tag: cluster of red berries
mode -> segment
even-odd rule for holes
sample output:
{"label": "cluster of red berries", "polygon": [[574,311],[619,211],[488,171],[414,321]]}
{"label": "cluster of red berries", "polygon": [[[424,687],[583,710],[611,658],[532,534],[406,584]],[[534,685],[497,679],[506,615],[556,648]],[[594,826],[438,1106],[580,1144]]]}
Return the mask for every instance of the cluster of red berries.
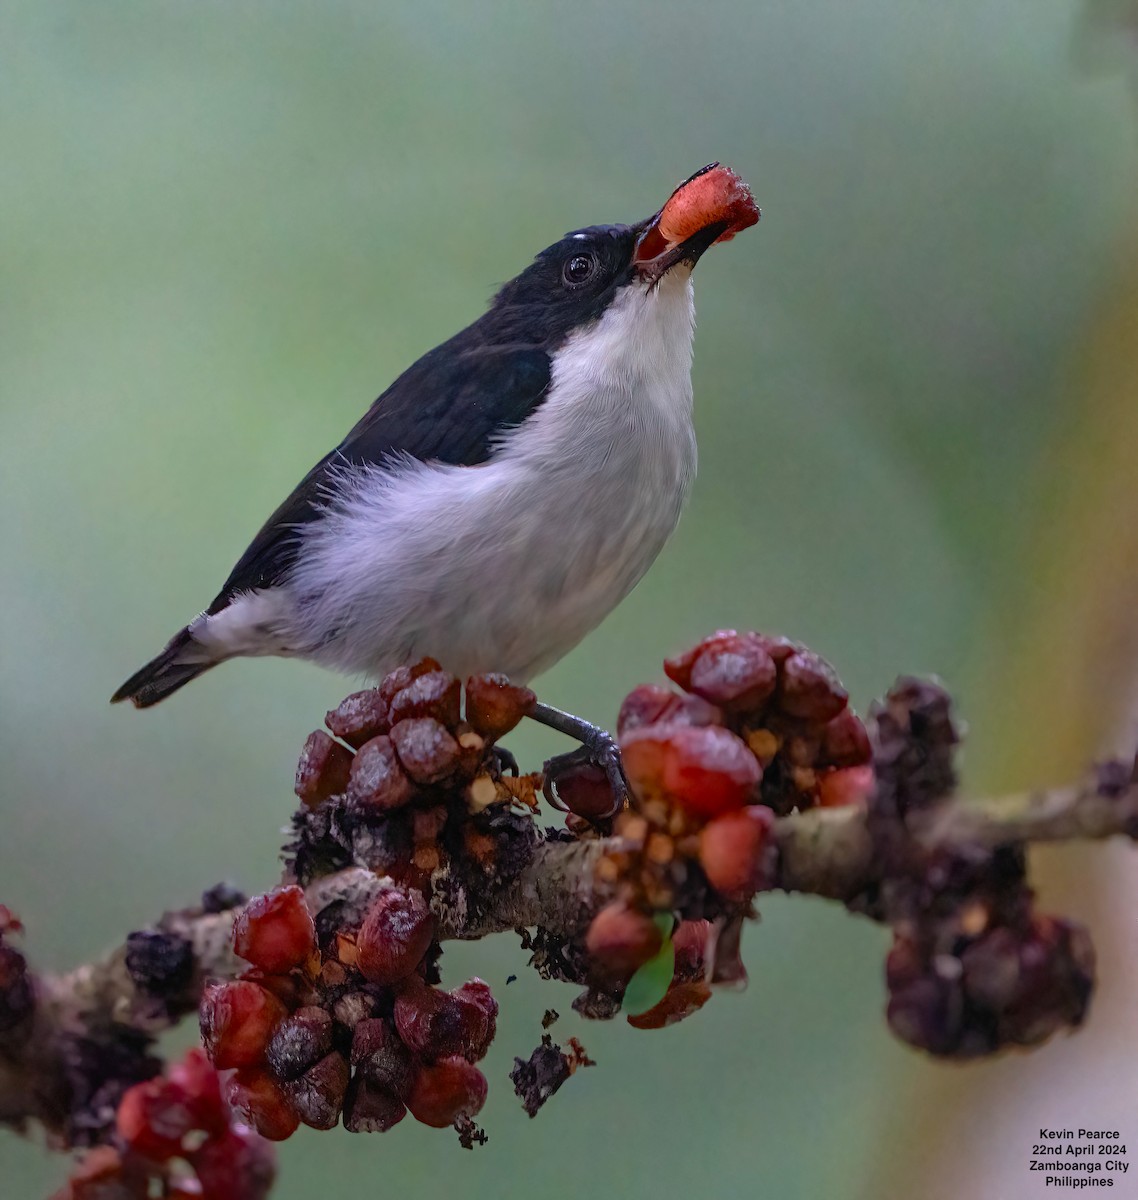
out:
{"label": "cluster of red berries", "polygon": [[300,1124],[329,1130],[341,1121],[352,1132],[387,1131],[410,1111],[417,1120],[440,1129],[456,1124],[467,1141],[473,1135],[472,1119],[485,1102],[487,1080],[474,1064],[484,1056],[494,1036],[498,1007],[487,984],[474,978],[449,993],[434,985],[434,920],[420,891],[400,886],[382,891],[357,922],[347,916],[319,939],[301,888],[289,885],[251,900],[234,923],[234,952],[252,966],[236,980],[206,987],[199,1014],[204,1045],[215,1067],[236,1069],[227,1084],[229,1101],[259,1133],[275,1141],[289,1137]]}
{"label": "cluster of red berries", "polygon": [[378,687],[350,695],[325,717],[329,732],[315,730],[307,740],[297,767],[295,791],[308,810],[337,809],[352,824],[382,828],[382,837],[370,837],[368,866],[408,885],[429,891],[431,875],[457,853],[489,870],[495,867],[496,840],[470,818],[494,805],[516,801],[535,804],[534,777],[504,778],[493,752],[494,743],[517,725],[535,703],[534,694],[497,675],[475,676],[466,681],[464,717],[460,681],[429,658],[390,673]]}
{"label": "cluster of red berries", "polygon": [[885,966],[889,997],[886,1019],[895,1034],[908,1043],[942,1057],[967,1058],[987,1055],[1008,1046],[1028,1047],[1041,1043],[1062,1028],[1077,1027],[1085,1017],[1094,983],[1094,950],[1086,929],[1072,921],[1033,913],[1011,924],[994,923],[983,902],[964,907],[948,929],[942,924],[936,937],[929,937],[927,927],[897,934]]}
{"label": "cluster of red berries", "polygon": [[[642,1027],[655,1027],[694,1012],[709,996],[702,974],[711,927],[703,917],[716,917],[716,930],[726,928],[772,878],[774,851],[771,832],[776,815],[813,806],[864,802],[872,789],[871,745],[864,726],[848,707],[848,695],[827,663],[812,652],[785,639],[721,630],[665,664],[665,672],[683,692],[656,685],[639,686],[623,702],[617,727],[625,772],[632,790],[632,806],[616,815],[611,827],[620,844],[599,862],[598,876],[617,890],[617,898],[594,918],[585,941],[590,957],[610,979],[621,982],[658,953],[664,940],[653,913],[678,911],[687,917],[674,934],[677,965],[672,987],[656,1009],[631,1020]],[[595,817],[604,807],[597,802],[577,818]],[[718,978],[745,979],[741,965]],[[572,784],[565,799],[573,807]]]}
{"label": "cluster of red berries", "polygon": [[613,827],[623,847],[601,861],[601,878],[617,885],[623,910],[651,926],[650,913],[684,907],[692,882],[692,863],[725,907],[743,905],[766,883],[770,864],[770,831],[776,812],[864,799],[872,782],[869,739],[831,668],[813,653],[784,639],[722,630],[665,664],[667,674],[685,693],[652,684],[638,687],[625,699],[617,722],[625,771],[633,792],[633,807],[617,816]]}
{"label": "cluster of red berries", "polygon": [[167,1200],[262,1200],[269,1193],[276,1173],[272,1147],[256,1132],[237,1120],[223,1097],[221,1076],[197,1047],[162,1075],[130,1087],[123,1095],[116,1116],[116,1144],[99,1146],[82,1157],[69,1180],[52,1200],[140,1200],[159,1195]]}

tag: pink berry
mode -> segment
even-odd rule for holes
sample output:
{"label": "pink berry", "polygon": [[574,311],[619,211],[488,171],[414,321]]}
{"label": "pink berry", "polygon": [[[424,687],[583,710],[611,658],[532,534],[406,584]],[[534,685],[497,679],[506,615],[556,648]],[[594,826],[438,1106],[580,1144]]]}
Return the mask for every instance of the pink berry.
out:
{"label": "pink berry", "polygon": [[629,977],[642,965],[658,953],[663,941],[662,933],[650,916],[619,901],[614,901],[597,912],[589,926],[586,937],[586,947],[590,955],[601,968],[617,977]]}
{"label": "pink berry", "polygon": [[238,915],[234,924],[233,941],[234,953],[270,974],[283,974],[307,961],[316,948],[314,923],[307,906],[303,890],[299,886],[291,885],[278,888],[252,899]]}
{"label": "pink berry", "polygon": [[712,887],[722,895],[734,900],[742,900],[754,894],[763,884],[774,813],[763,805],[752,805],[717,817],[707,823],[700,832],[699,861]]}

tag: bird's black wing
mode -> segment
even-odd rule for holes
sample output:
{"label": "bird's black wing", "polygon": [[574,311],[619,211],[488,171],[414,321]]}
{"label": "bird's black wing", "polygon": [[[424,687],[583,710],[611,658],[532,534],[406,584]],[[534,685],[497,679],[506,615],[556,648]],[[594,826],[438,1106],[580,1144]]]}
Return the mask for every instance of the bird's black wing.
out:
{"label": "bird's black wing", "polygon": [[418,360],[383,393],[337,448],[314,467],[263,526],[232,571],[208,612],[214,613],[225,607],[237,592],[271,586],[282,578],[295,562],[303,526],[319,517],[322,505],[328,503],[330,477],[335,470],[354,465],[380,465],[397,455],[469,467],[487,461],[496,436],[521,423],[543,400],[550,384],[551,362],[546,350],[532,346],[486,346],[477,343],[477,324]]}

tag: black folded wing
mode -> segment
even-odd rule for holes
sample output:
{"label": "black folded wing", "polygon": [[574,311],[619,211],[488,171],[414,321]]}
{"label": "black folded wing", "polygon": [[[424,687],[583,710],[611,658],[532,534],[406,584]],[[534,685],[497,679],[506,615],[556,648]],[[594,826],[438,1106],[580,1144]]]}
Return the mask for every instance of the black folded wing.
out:
{"label": "black folded wing", "polygon": [[233,569],[208,611],[213,614],[225,607],[237,592],[268,587],[280,581],[295,562],[303,526],[319,517],[321,509],[331,498],[332,473],[349,466],[382,465],[397,455],[470,467],[488,460],[495,438],[524,421],[541,403],[549,388],[551,367],[549,353],[534,346],[488,346],[478,343],[478,323],[418,360],[384,392],[336,449],[318,463],[267,521]]}

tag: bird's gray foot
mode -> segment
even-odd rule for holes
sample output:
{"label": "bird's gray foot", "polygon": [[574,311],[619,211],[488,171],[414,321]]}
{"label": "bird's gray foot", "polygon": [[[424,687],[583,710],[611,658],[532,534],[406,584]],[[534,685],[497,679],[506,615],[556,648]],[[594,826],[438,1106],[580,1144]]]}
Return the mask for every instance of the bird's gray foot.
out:
{"label": "bird's gray foot", "polygon": [[563,811],[575,811],[574,807],[558,791],[558,780],[568,783],[570,776],[580,777],[580,773],[591,768],[602,773],[611,796],[609,812],[590,811],[587,815],[593,821],[611,817],[624,806],[629,794],[629,786],[624,773],[620,751],[615,739],[603,728],[540,702],[527,714],[532,719],[581,742],[577,749],[548,759],[543,766],[543,793],[550,804]]}

